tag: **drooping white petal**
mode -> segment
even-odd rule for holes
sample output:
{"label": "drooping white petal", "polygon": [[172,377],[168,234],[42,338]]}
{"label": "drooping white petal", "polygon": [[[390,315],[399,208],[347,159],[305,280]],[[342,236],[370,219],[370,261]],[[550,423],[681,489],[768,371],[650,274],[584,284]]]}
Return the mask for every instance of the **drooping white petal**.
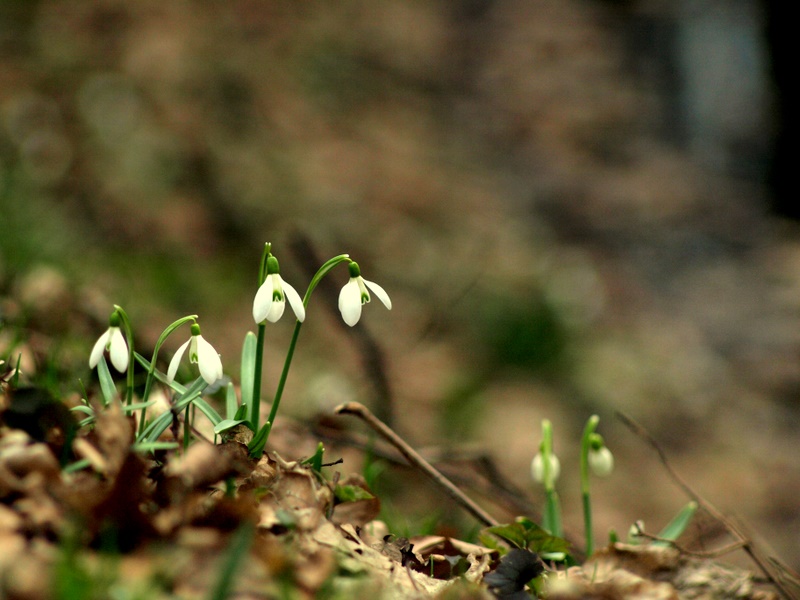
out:
{"label": "drooping white petal", "polygon": [[[531,464],[531,473],[534,480],[541,483],[544,483],[544,459],[542,453],[537,453],[534,457]],[[555,482],[558,478],[560,474],[560,462],[555,454],[550,454],[550,477],[552,482]]]}
{"label": "drooping white petal", "polygon": [[211,385],[221,378],[223,374],[222,363],[219,355],[210,343],[205,340],[201,335],[194,336],[197,344],[198,366],[201,375],[206,382]]}
{"label": "drooping white petal", "polygon": [[110,327],[99,337],[94,345],[90,355],[89,364],[90,368],[95,368],[99,362],[100,358],[102,357],[108,343],[111,332]]}
{"label": "drooping white petal", "polygon": [[270,322],[274,323],[278,321],[283,314],[285,310],[285,302],[284,297],[282,292],[279,292],[281,296],[281,300],[273,300],[266,316],[266,319]]}
{"label": "drooping white petal", "polygon": [[602,446],[601,448],[595,450],[593,449],[589,450],[588,457],[588,464],[592,471],[599,477],[606,477],[612,473],[614,466],[614,459],[612,454],[606,446]]}
{"label": "drooping white petal", "polygon": [[128,347],[124,337],[119,327],[111,327],[109,330],[110,335],[109,350],[111,361],[115,368],[120,372],[124,372],[127,370],[129,357]]}
{"label": "drooping white petal", "polygon": [[272,275],[268,275],[263,283],[259,288],[254,299],[253,310],[253,316],[256,323],[259,324],[265,320],[271,309],[273,301],[273,289]]}
{"label": "drooping white petal", "polygon": [[365,279],[363,280],[366,285],[381,301],[387,309],[391,310],[392,304],[390,299],[387,293],[381,286],[374,282]]}
{"label": "drooping white petal", "polygon": [[346,324],[352,327],[359,322],[362,308],[361,295],[357,279],[351,277],[348,283],[341,289],[338,301],[339,309]]}
{"label": "drooping white petal", "polygon": [[182,357],[189,345],[192,339],[190,339],[180,346],[171,360],[168,368],[167,377],[168,382],[171,383],[174,379],[177,372],[180,361]]}
{"label": "drooping white petal", "polygon": [[284,294],[290,305],[298,321],[303,322],[305,318],[305,310],[302,299],[294,287],[289,284],[285,281],[282,281],[282,286]]}

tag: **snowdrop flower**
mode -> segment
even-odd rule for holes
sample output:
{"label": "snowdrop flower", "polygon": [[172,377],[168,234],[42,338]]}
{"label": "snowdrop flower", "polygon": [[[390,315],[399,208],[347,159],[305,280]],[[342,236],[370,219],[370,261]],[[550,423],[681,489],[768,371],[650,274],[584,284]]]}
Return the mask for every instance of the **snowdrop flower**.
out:
{"label": "snowdrop flower", "polygon": [[589,466],[594,474],[600,477],[608,476],[613,471],[614,463],[613,455],[604,443],[602,436],[598,434],[592,434],[590,441],[590,446],[587,458]]}
{"label": "snowdrop flower", "polygon": [[362,278],[360,274],[360,268],[356,262],[350,262],[349,267],[350,279],[340,292],[338,301],[339,309],[346,324],[352,327],[359,321],[363,304],[369,303],[371,299],[367,288],[373,292],[390,311],[392,307],[391,300],[386,292],[380,285]]}
{"label": "snowdrop flower", "polygon": [[[543,454],[539,451],[534,457],[531,464],[531,473],[534,480],[540,483],[544,483],[545,476],[544,469],[544,459]],[[555,454],[551,453],[550,456],[550,480],[554,483],[560,475],[560,462]]]}
{"label": "snowdrop flower", "polygon": [[210,386],[223,376],[223,371],[220,356],[209,342],[204,339],[200,333],[200,327],[196,323],[191,326],[191,338],[178,348],[168,367],[167,380],[171,383],[174,379],[180,362],[188,346],[190,363],[197,364],[201,375]]}
{"label": "snowdrop flower", "polygon": [[120,329],[120,317],[116,310],[112,314],[109,320],[109,327],[97,340],[91,352],[89,362],[90,368],[95,368],[106,351],[109,352],[110,358],[113,365],[119,372],[124,372],[128,369],[129,353],[126,341]]}
{"label": "snowdrop flower", "polygon": [[303,322],[305,318],[305,310],[302,299],[295,289],[281,278],[279,264],[276,258],[270,254],[267,260],[267,277],[256,293],[253,306],[253,315],[255,322],[259,324],[266,320],[275,323],[284,313],[286,299],[287,299],[298,321]]}

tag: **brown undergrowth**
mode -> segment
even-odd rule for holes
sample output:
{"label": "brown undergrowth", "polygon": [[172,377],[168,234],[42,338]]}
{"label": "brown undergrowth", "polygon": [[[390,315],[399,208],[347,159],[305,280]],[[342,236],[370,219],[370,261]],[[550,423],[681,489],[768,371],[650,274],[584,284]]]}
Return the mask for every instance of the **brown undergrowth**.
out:
{"label": "brown undergrowth", "polygon": [[[360,475],[343,471],[338,462],[322,467],[273,449],[257,461],[249,456],[246,445],[234,438],[216,445],[199,439],[186,449],[138,453],[133,450],[135,422],[115,405],[99,412],[95,426],[70,437],[68,415],[61,404],[34,405],[37,394],[28,389],[12,392],[5,387],[0,406],[3,424],[0,433],[0,597],[12,599],[81,598],[427,598],[525,598],[534,594],[520,579],[547,569],[546,581],[537,592],[552,599],[593,598],[798,598],[791,575],[772,558],[763,557],[764,578],[673,546],[614,544],[569,567],[541,564],[536,556],[522,556],[528,567],[515,566],[501,543],[472,544],[443,534],[397,539],[379,519],[381,503]],[[418,455],[363,407],[352,402],[336,410],[368,421],[417,468],[422,468],[460,506],[488,526],[497,523],[435,467]],[[72,471],[68,465],[83,458],[88,467]],[[760,585],[760,579],[771,579],[772,586]]]}

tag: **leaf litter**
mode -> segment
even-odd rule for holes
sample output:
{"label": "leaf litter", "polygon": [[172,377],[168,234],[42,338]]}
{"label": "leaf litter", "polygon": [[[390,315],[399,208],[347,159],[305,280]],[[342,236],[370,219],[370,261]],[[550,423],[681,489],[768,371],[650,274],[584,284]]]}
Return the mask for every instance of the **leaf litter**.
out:
{"label": "leaf litter", "polygon": [[[0,532],[0,597],[9,599],[86,598],[278,598],[352,597],[389,598],[531,598],[527,582],[546,569],[548,573],[548,598],[777,598],[775,593],[757,586],[752,574],[688,556],[671,547],[614,545],[593,555],[585,564],[555,571],[530,550],[505,548],[502,543],[474,544],[446,536],[431,535],[408,539],[395,537],[379,519],[381,502],[359,474],[323,476],[305,461],[286,459],[274,450],[252,460],[243,441],[234,436],[217,445],[198,440],[187,449],[139,453],[133,448],[135,421],[114,404],[97,412],[96,426],[82,431],[67,445],[69,424],[59,419],[42,420],[38,409],[11,427],[6,415],[15,415],[15,399],[7,392],[0,399]],[[490,527],[513,541],[519,525]],[[81,470],[62,469],[62,457],[85,461]],[[20,427],[34,419],[38,427]]]}

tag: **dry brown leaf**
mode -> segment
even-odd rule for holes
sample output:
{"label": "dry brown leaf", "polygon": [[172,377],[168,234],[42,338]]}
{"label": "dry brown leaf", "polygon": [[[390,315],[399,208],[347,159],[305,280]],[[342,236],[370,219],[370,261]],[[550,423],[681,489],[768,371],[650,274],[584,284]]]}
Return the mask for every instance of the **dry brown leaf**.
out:
{"label": "dry brown leaf", "polygon": [[713,561],[694,558],[682,554],[674,548],[649,545],[636,546],[623,544],[616,544],[597,552],[581,567],[572,567],[565,572],[551,575],[548,582],[548,597],[557,600],[569,600],[579,598],[646,598],[674,600],[693,599],[721,600],[730,598],[758,600],[777,600],[778,596],[774,592],[756,589],[752,573],[731,567],[725,567]]}

